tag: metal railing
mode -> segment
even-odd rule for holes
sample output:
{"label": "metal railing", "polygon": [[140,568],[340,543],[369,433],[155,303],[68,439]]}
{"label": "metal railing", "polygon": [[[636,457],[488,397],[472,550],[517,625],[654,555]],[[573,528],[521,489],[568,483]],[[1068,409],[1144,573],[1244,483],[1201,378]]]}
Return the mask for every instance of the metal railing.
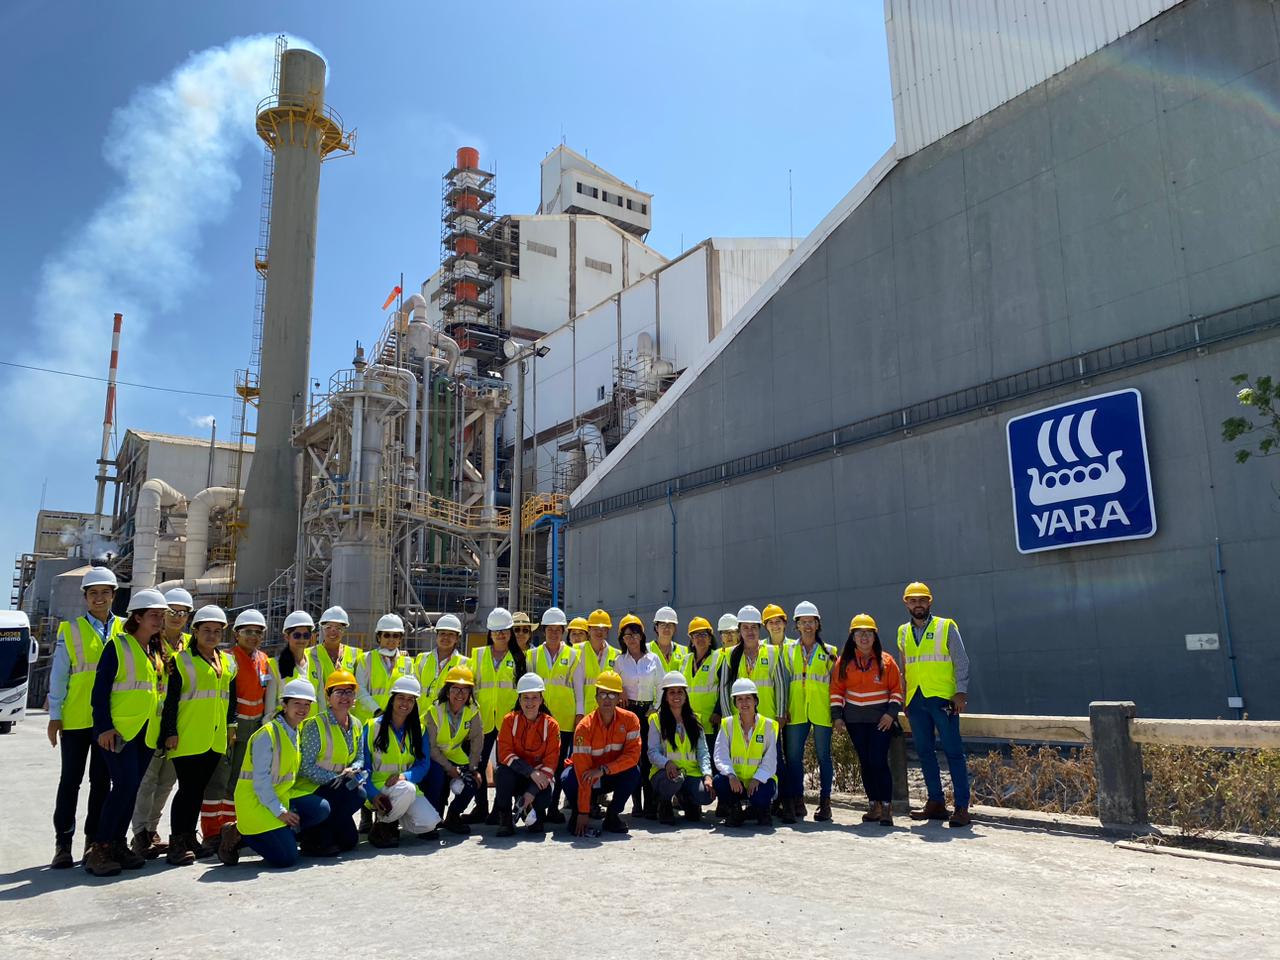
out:
{"label": "metal railing", "polygon": [[1056,388],[1087,380],[1280,326],[1280,296],[1274,296],[1099,348],[825,431],[574,507],[568,513],[570,523],[588,522],[622,510],[795,463],[818,455],[839,453],[845,448],[980,411],[993,411],[996,405],[1022,399]]}

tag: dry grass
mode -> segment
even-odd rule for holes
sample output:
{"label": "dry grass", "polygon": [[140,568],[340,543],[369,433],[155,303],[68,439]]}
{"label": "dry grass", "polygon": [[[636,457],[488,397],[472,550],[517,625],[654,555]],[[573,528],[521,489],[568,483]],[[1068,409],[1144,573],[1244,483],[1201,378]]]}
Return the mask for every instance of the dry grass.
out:
{"label": "dry grass", "polygon": [[970,758],[969,769],[973,802],[983,805],[1086,816],[1096,815],[1096,783],[1092,750],[1086,747],[1063,752],[1047,746],[1031,747],[1013,744],[1007,757],[995,750],[984,756]]}

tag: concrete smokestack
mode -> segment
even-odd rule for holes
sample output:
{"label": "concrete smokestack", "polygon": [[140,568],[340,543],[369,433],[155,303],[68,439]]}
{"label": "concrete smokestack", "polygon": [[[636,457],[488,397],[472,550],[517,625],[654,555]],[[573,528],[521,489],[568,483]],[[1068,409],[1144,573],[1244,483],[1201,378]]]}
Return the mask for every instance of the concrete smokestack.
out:
{"label": "concrete smokestack", "polygon": [[257,132],[275,153],[261,354],[261,367],[255,451],[244,494],[242,518],[246,524],[237,551],[237,593],[250,594],[267,586],[294,559],[300,500],[300,455],[291,442],[292,422],[303,414],[306,404],[315,265],[320,169],[322,160],[331,153],[351,149],[339,118],[324,103],[326,65],[322,58],[308,50],[284,50],[280,64],[279,95],[263,102],[257,115]]}

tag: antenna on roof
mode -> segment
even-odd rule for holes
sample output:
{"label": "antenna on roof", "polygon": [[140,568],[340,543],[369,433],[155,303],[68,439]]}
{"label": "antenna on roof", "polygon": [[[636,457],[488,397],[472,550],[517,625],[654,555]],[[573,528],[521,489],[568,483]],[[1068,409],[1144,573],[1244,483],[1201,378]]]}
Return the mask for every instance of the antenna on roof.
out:
{"label": "antenna on roof", "polygon": [[788,170],[788,193],[789,215],[789,226],[790,246],[793,251],[795,249],[794,234],[794,217],[793,200],[792,177],[792,171],[790,167]]}

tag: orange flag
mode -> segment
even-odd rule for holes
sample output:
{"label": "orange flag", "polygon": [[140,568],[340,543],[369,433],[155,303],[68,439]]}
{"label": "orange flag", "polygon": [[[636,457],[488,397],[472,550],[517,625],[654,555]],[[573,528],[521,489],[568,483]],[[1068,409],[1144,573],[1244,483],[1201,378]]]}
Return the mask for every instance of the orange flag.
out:
{"label": "orange flag", "polygon": [[385,310],[391,305],[402,292],[401,286],[397,285],[392,290],[383,304],[381,309]]}

